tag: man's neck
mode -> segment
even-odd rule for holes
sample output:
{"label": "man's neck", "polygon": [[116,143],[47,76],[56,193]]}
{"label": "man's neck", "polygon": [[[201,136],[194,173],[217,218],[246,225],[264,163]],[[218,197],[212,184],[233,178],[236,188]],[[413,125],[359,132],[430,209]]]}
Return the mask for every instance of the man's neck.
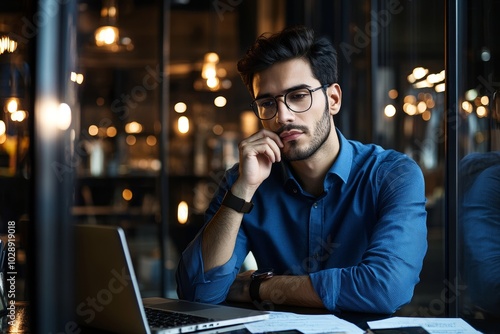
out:
{"label": "man's neck", "polygon": [[326,175],[338,156],[338,153],[340,149],[340,144],[338,135],[334,129],[329,138],[315,154],[309,158],[305,160],[294,161],[290,162],[291,167],[293,170],[296,177],[304,190],[315,196],[320,196],[324,190],[323,186]]}

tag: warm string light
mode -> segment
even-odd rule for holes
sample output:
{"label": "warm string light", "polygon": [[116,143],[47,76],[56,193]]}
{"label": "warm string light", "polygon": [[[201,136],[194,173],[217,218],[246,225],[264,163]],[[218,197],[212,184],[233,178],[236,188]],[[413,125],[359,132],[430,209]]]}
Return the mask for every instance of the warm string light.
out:
{"label": "warm string light", "polygon": [[120,39],[120,32],[116,24],[118,16],[118,7],[114,0],[104,0],[100,14],[101,18],[101,26],[94,32],[95,42],[98,47],[107,47],[113,51],[118,51],[122,45],[128,50],[134,49],[131,39],[127,37]]}
{"label": "warm string light", "polygon": [[4,53],[12,53],[16,50],[18,45],[16,41],[9,38],[11,37],[7,36],[3,36],[1,37],[0,38],[0,55]]}
{"label": "warm string light", "polygon": [[98,46],[113,45],[117,43],[119,38],[119,31],[117,27],[111,26],[102,26],[97,29],[95,33],[95,37],[96,45]]}
{"label": "warm string light", "polygon": [[6,126],[4,121],[2,120],[0,120],[0,136],[3,136],[6,132]]}
{"label": "warm string light", "polygon": [[205,53],[201,76],[206,80],[206,84],[210,90],[215,90],[219,89],[220,85],[220,81],[217,75],[217,65],[219,62],[219,57],[217,53],[213,52]]}
{"label": "warm string light", "polygon": [[187,223],[189,215],[189,208],[187,202],[183,201],[181,201],[178,205],[177,214],[178,222],[181,224],[183,224]]}
{"label": "warm string light", "polygon": [[17,98],[9,98],[6,104],[6,110],[11,114],[17,111],[19,107],[19,99]]}
{"label": "warm string light", "polygon": [[[434,88],[435,93],[440,93],[444,92],[445,86],[445,71],[443,70],[437,73],[430,73],[429,69],[419,66],[413,69],[411,73],[407,77],[407,81],[411,84],[413,88],[418,90],[425,89],[430,89]],[[433,94],[429,93],[418,93],[417,96],[411,95],[404,96],[403,106],[402,108],[405,113],[410,116],[421,116],[424,121],[429,121],[431,118],[431,111],[436,105]],[[392,103],[385,106],[384,111],[385,116],[389,118],[394,117],[397,111],[396,106]],[[387,93],[390,99],[395,100],[399,94],[397,90],[392,89]]]}
{"label": "warm string light", "polygon": [[[423,67],[416,67],[407,77],[408,82],[416,89],[429,89],[434,88],[435,93],[441,93],[445,91],[445,71],[443,70],[437,73],[429,73],[429,70]],[[425,122],[431,119],[431,110],[437,105],[431,93],[419,93],[418,98],[412,95],[407,95],[404,99],[403,110],[406,114],[411,116],[420,115]],[[475,89],[471,89],[464,92],[463,100],[461,104],[461,109],[465,115],[470,115],[474,113],[479,118],[489,117],[489,105],[490,101],[488,96],[481,96],[479,92]],[[389,96],[393,99],[396,95],[394,91],[389,91]],[[391,113],[387,115],[387,108],[384,112],[388,118],[392,112],[391,107]]]}
{"label": "warm string light", "polygon": [[182,116],[178,118],[177,126],[178,130],[181,134],[185,134],[190,131],[189,130],[190,127],[189,120],[186,116]]}

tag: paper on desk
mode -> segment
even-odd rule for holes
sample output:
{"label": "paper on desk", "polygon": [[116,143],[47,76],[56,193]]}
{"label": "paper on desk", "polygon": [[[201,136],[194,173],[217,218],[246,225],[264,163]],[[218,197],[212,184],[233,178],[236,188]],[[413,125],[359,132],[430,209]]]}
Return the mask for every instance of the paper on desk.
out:
{"label": "paper on desk", "polygon": [[331,334],[335,333],[356,334],[364,334],[363,330],[351,323],[330,314],[312,315],[308,315],[285,312],[278,312],[272,311],[270,315],[269,319],[251,323],[245,325],[248,330],[253,333],[259,333],[277,331],[281,330],[296,329],[306,334],[312,334],[327,333]]}
{"label": "paper on desk", "polygon": [[462,319],[458,318],[433,318],[411,317],[393,317],[388,319],[367,322],[371,329],[392,328],[396,328],[410,326],[420,326],[432,334],[476,334],[481,333],[475,329]]}

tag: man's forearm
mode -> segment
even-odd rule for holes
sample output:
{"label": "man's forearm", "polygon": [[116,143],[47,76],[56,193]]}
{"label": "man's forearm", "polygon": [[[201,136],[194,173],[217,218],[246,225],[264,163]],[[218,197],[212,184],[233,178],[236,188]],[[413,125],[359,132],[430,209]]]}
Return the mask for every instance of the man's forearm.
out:
{"label": "man's forearm", "polygon": [[279,276],[279,275],[262,282],[259,293],[262,301],[269,301],[275,304],[282,304],[309,307],[324,308],[324,304],[319,297],[313,287],[309,276]]}
{"label": "man's forearm", "polygon": [[202,253],[205,272],[224,264],[231,258],[234,250],[237,236],[243,215],[222,205],[219,210],[206,227],[203,233],[202,244]]}

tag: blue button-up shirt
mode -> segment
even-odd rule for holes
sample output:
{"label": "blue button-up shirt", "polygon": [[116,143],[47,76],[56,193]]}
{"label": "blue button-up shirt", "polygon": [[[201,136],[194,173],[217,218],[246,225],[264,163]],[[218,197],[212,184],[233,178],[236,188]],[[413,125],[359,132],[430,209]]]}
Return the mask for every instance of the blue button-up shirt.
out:
{"label": "blue button-up shirt", "polygon": [[493,316],[500,316],[500,152],[475,153],[470,154],[461,161],[459,172],[461,190],[459,212],[459,223],[461,227],[462,239],[463,261],[461,271],[465,279],[464,292],[469,296],[472,303]]}
{"label": "blue button-up shirt", "polygon": [[[248,252],[252,252],[260,268],[273,267],[278,275],[309,275],[315,290],[327,308],[332,311],[348,310],[362,312],[392,313],[411,300],[415,286],[419,281],[419,275],[427,248],[424,180],[421,170],[415,162],[403,154],[371,144],[367,145],[346,139],[338,130],[340,150],[337,158],[325,177],[323,194],[317,197],[305,192],[287,164],[283,162],[274,164],[270,175],[259,187],[253,198],[254,208],[250,213],[244,215],[238,235],[234,252],[230,260],[222,266],[204,273],[201,249],[201,231],[182,254],[177,273],[178,294],[180,298],[211,303],[223,302]],[[206,212],[206,223],[210,220],[220,207],[224,195],[238,177],[238,165],[225,172],[225,177]]]}

